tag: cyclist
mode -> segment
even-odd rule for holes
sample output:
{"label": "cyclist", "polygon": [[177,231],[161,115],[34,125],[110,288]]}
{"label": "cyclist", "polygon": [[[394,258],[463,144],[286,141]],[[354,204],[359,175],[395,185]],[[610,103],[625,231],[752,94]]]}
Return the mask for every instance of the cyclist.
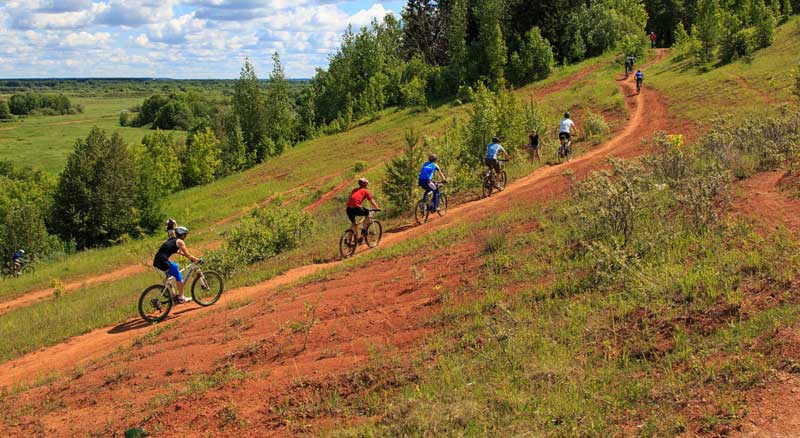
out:
{"label": "cyclist", "polygon": [[637,93],[638,93],[642,86],[643,82],[643,73],[639,70],[638,69],[635,75],[635,80],[637,89]]}
{"label": "cyclist", "polygon": [[540,148],[540,140],[536,129],[532,129],[528,134],[529,142],[527,146],[529,151],[529,160],[533,162],[534,156],[536,157],[537,161],[541,161]]}
{"label": "cyclist", "polygon": [[625,64],[625,76],[627,77],[632,71],[635,61],[635,57],[636,56],[630,55],[626,57]]}
{"label": "cyclist", "polygon": [[[487,146],[484,162],[489,169],[494,171],[496,175],[501,173],[500,163],[497,158],[500,152],[503,154],[505,159],[509,159],[509,156],[505,149],[499,143],[500,139],[496,136],[492,138],[492,143]],[[499,190],[499,187],[495,177],[495,185]]]}
{"label": "cyclist", "polygon": [[353,235],[357,237],[357,241],[361,241],[360,235],[356,221],[357,217],[361,216],[368,217],[370,212],[365,208],[362,205],[365,199],[370,202],[374,209],[378,210],[380,209],[370,192],[366,189],[369,183],[367,179],[362,177],[358,181],[359,186],[351,191],[351,194],[346,207],[346,213],[352,225]]}
{"label": "cyclist", "polygon": [[25,254],[25,249],[18,249],[12,256],[12,260],[13,268],[15,273],[19,272],[23,265],[24,265],[24,261],[23,257]]}
{"label": "cyclist", "polygon": [[446,178],[441,169],[436,163],[439,157],[435,154],[431,153],[428,158],[428,161],[423,165],[418,178],[418,184],[425,192],[422,200],[427,201],[427,197],[430,192],[433,192],[433,199],[432,201],[433,211],[438,211],[439,187],[433,180],[434,174],[438,173],[442,181],[446,183]]}
{"label": "cyclist", "polygon": [[168,276],[174,277],[176,281],[178,291],[180,295],[174,298],[177,303],[181,304],[191,301],[191,297],[187,297],[183,294],[184,286],[184,280],[178,264],[170,260],[171,256],[177,253],[187,258],[193,262],[202,263],[202,259],[196,257],[191,254],[186,246],[185,241],[189,231],[186,227],[180,226],[175,228],[174,232],[175,236],[168,239],[161,245],[154,258],[153,266],[164,272]]}
{"label": "cyclist", "polygon": [[177,226],[177,222],[173,219],[171,218],[166,221],[165,226],[166,231],[168,238],[174,238],[175,236],[175,229]]}
{"label": "cyclist", "polygon": [[656,48],[657,42],[657,37],[655,32],[654,31],[650,33],[649,38],[651,42],[651,48]]}

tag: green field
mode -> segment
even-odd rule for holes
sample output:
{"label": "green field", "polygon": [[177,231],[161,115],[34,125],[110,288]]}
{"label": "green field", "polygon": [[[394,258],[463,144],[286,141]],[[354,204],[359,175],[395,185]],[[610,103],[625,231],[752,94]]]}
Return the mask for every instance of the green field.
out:
{"label": "green field", "polygon": [[[80,114],[59,116],[29,116],[7,123],[0,123],[0,158],[10,160],[16,164],[31,166],[55,175],[61,172],[77,138],[85,137],[91,128],[96,126],[109,131],[119,132],[128,143],[138,143],[150,129],[127,127],[123,128],[119,126],[119,113],[135,105],[141,104],[143,97],[80,97],[70,96],[71,103],[84,105],[84,112]],[[0,96],[3,100],[7,96]]]}

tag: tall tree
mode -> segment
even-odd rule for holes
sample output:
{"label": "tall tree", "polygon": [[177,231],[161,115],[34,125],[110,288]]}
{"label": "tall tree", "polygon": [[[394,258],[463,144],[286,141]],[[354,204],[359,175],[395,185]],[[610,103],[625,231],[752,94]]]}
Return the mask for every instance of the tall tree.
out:
{"label": "tall tree", "polygon": [[486,0],[476,7],[476,15],[479,19],[480,43],[482,55],[482,63],[484,67],[484,72],[489,79],[493,87],[498,88],[505,82],[505,68],[507,61],[507,48],[501,26],[501,19],[503,12],[504,4],[503,0]]}
{"label": "tall tree", "polygon": [[240,77],[235,86],[233,100],[233,107],[239,122],[248,153],[253,153],[258,163],[264,160],[266,151],[259,150],[259,146],[267,135],[264,106],[264,100],[261,88],[253,65],[246,59],[240,73]]}
{"label": "tall tree", "polygon": [[419,53],[428,65],[444,65],[447,61],[447,38],[444,38],[446,30],[441,9],[441,2],[434,0],[409,0],[402,13],[403,23],[403,47],[407,60]]}
{"label": "tall tree", "polygon": [[268,129],[268,134],[278,149],[270,152],[276,155],[295,140],[295,135],[297,120],[290,98],[290,86],[281,63],[279,54],[275,52],[272,57],[273,67],[266,89],[266,121]]}
{"label": "tall tree", "polygon": [[206,184],[213,181],[220,165],[221,164],[219,142],[213,132],[210,128],[205,128],[204,130],[193,135],[191,140],[188,144],[183,157],[183,176],[184,184],[189,187],[199,185]]}
{"label": "tall tree", "polygon": [[721,31],[721,13],[719,0],[698,0],[698,6],[697,25],[698,35],[696,35],[701,44],[699,57],[702,62],[708,62],[712,61]]}
{"label": "tall tree", "polygon": [[448,69],[451,86],[451,91],[455,91],[461,85],[465,85],[467,70],[467,58],[468,54],[467,41],[468,9],[468,0],[450,0],[446,9],[447,19],[446,18],[449,66]]}

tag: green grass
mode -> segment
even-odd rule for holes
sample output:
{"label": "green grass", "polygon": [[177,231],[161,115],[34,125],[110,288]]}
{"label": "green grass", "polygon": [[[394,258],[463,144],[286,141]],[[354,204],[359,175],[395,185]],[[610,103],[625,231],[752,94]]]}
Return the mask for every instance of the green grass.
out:
{"label": "green grass", "polygon": [[70,97],[73,104],[82,104],[85,109],[84,113],[72,115],[56,116],[33,116],[21,118],[13,122],[0,124],[0,157],[21,165],[28,165],[52,174],[59,174],[64,167],[68,155],[72,152],[76,139],[85,137],[93,126],[120,133],[127,142],[132,143],[141,141],[142,137],[150,132],[148,128],[119,127],[119,112],[140,103],[143,99],[137,98]]}
{"label": "green grass", "polygon": [[751,62],[741,60],[703,72],[691,66],[687,60],[681,60],[679,54],[674,54],[670,60],[655,67],[646,76],[646,86],[652,85],[669,98],[671,112],[681,117],[695,121],[706,122],[718,115],[730,115],[740,118],[750,115],[762,113],[766,107],[775,104],[796,101],[791,95],[793,80],[792,73],[794,68],[800,61],[800,17],[795,16],[779,28],[776,40],[772,46],[755,52]]}

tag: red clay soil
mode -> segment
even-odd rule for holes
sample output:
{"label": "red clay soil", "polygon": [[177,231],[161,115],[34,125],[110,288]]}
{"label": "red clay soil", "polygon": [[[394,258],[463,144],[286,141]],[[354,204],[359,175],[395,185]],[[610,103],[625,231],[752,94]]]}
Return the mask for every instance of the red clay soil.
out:
{"label": "red clay soil", "polygon": [[782,179],[787,175],[787,171],[774,171],[770,172],[764,172],[742,181],[738,185],[740,193],[737,195],[732,208],[735,215],[746,216],[758,221],[765,227],[764,231],[774,230],[778,226],[782,225],[791,230],[800,230],[800,200],[792,198],[780,189],[779,185]]}
{"label": "red clay soil", "polygon": [[[281,436],[304,432],[302,418],[289,418],[274,409],[302,383],[335,380],[368,362],[372,350],[396,351],[407,357],[417,343],[433,330],[426,323],[438,312],[441,292],[453,293],[481,272],[474,241],[435,254],[431,262],[420,263],[417,255],[382,260],[299,287],[280,288],[337,263],[304,266],[256,286],[227,291],[220,303],[204,310],[192,305],[181,306],[169,319],[178,323],[152,342],[86,365],[89,361],[131,345],[131,340],[153,330],[136,318],[114,327],[101,329],[0,365],[0,387],[27,382],[53,371],[68,372],[78,364],[87,367],[71,379],[65,379],[22,393],[7,402],[15,405],[1,419],[12,436],[60,436],[96,434],[104,437],[144,422],[150,429],[160,429],[158,436],[189,436],[202,430],[207,436]],[[631,157],[646,151],[641,139],[682,125],[669,117],[661,96],[647,88],[637,97],[630,82],[620,84],[631,116],[626,128],[615,138],[564,164],[542,168],[515,183],[496,196],[450,209],[447,216],[422,226],[384,235],[382,247],[459,223],[474,221],[511,206],[545,202],[566,195],[572,178],[581,178],[605,165],[606,156]],[[247,371],[247,381],[193,394],[185,392],[188,384],[202,373],[212,373],[225,363]],[[306,341],[301,322],[317,319]],[[247,422],[227,427],[231,411]],[[171,390],[178,391],[174,396],[163,398]],[[317,306],[312,316],[308,302]],[[235,406],[224,413],[224,406]]]}
{"label": "red clay soil", "polygon": [[800,437],[800,332],[796,329],[780,330],[777,336],[776,348],[780,350],[774,353],[785,359],[786,365],[765,388],[748,396],[748,409],[746,417],[736,432],[732,436],[742,438],[790,438]]}

